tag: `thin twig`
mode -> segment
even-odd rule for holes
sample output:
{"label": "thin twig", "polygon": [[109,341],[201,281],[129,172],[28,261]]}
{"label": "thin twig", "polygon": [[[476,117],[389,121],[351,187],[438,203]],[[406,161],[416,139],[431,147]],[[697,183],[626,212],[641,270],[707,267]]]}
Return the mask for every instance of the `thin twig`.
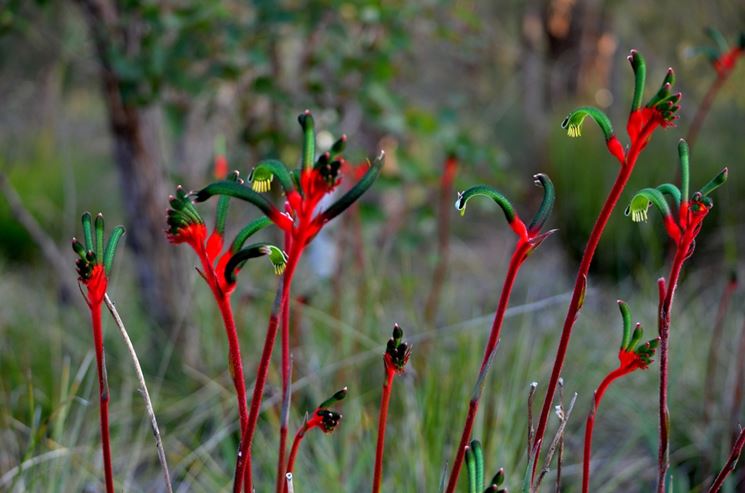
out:
{"label": "thin twig", "polygon": [[533,381],[530,385],[529,390],[527,405],[528,409],[527,440],[527,458],[529,462],[530,460],[533,447],[534,430],[533,423],[533,406],[534,398],[538,383]]}
{"label": "thin twig", "polygon": [[130,338],[121,318],[113,303],[106,293],[104,300],[107,307],[113,318],[118,329],[124,341],[134,366],[140,388],[140,392],[143,398],[148,416],[150,420],[151,428],[155,439],[155,443],[159,460],[163,469],[164,478],[166,485],[167,493],[173,493],[169,471],[159,429],[154,411],[139,360]]}
{"label": "thin twig", "polygon": [[578,394],[575,392],[565,413],[561,407],[562,406],[556,406],[556,413],[560,420],[560,424],[547,452],[543,468],[539,476],[533,491],[539,491],[541,483],[546,474],[550,471],[550,465],[559,443],[563,437],[565,429],[574,407]]}
{"label": "thin twig", "polygon": [[[564,436],[562,435],[560,438],[558,446],[557,467],[556,479],[555,488],[555,493],[560,493],[561,489],[562,462],[563,460]],[[564,388],[564,383],[563,378],[560,378],[558,384],[558,395],[559,407],[560,405],[563,411],[564,408],[563,394]]]}
{"label": "thin twig", "polygon": [[73,270],[68,267],[72,264],[63,254],[55,242],[44,230],[26,207],[22,199],[3,172],[0,172],[0,191],[6,200],[14,217],[24,228],[40,249],[42,254],[55,273],[62,289],[67,299],[73,299],[75,303],[79,303],[77,296],[73,296],[77,290],[71,278]]}

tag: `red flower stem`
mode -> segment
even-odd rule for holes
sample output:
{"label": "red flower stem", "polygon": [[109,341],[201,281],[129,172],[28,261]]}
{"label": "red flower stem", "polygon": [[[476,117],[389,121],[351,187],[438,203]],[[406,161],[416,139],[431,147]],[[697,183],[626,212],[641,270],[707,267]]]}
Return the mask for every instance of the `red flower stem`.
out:
{"label": "red flower stem", "polygon": [[280,435],[275,493],[282,493],[286,485],[284,472],[286,468],[285,463],[291,393],[291,379],[292,365],[290,349],[290,325],[289,308],[292,280],[297,263],[302,255],[306,241],[304,231],[306,231],[305,223],[301,222],[294,235],[287,234],[285,240],[290,259],[284,274],[284,290],[281,301],[281,351],[282,402],[280,420]]}
{"label": "red flower stem", "polygon": [[[503,285],[498,305],[485,350],[477,381],[483,383],[488,367],[488,363],[497,347],[504,317],[518,272],[531,246],[527,241],[519,240],[510,260],[508,270]],[[463,463],[466,446],[470,440],[481,394],[479,385],[477,382],[477,389],[470,401],[468,411],[460,441],[446,490],[446,493],[454,492]]]}
{"label": "red flower stem", "polygon": [[716,96],[728,77],[728,75],[718,75],[710,86],[696,111],[695,115],[689,128],[688,133],[685,139],[691,149],[694,145],[704,121]]}
{"label": "red flower stem", "polygon": [[105,480],[106,490],[107,493],[114,493],[114,488],[110,446],[109,417],[108,407],[109,403],[109,393],[103,343],[103,338],[101,320],[101,302],[89,305],[91,314],[99,387],[100,409],[100,425],[102,440],[102,450]]}
{"label": "red flower stem", "polygon": [[434,271],[429,294],[425,305],[424,316],[425,321],[429,326],[435,321],[443,284],[447,274],[448,257],[450,233],[450,221],[452,205],[453,183],[458,165],[457,159],[450,155],[445,161],[439,189],[437,220],[437,261]]}
{"label": "red flower stem", "polygon": [[[257,424],[271,357],[279,325],[279,312],[281,298],[284,292],[284,278],[281,277],[270,315],[264,345],[257,370],[256,379],[252,396],[246,432],[242,440],[238,457],[238,465],[234,481],[233,493],[240,493],[244,480],[244,470],[245,472],[245,490],[249,492],[253,491],[251,464],[251,445]],[[288,268],[294,269],[294,262],[291,257],[288,262]]]}
{"label": "red flower stem", "polygon": [[[294,465],[299,448],[301,442],[304,437],[306,432],[308,429],[306,422],[299,428],[294,438],[285,473],[292,473],[294,470]],[[287,492],[287,487],[286,474],[282,474],[284,484],[282,492],[285,493]]]}
{"label": "red flower stem", "polygon": [[724,323],[732,297],[737,288],[737,281],[735,277],[731,277],[724,289],[719,304],[712,332],[708,354],[707,361],[704,389],[704,423],[707,428],[710,422],[713,409],[714,399],[715,379],[717,371],[718,355],[721,345],[721,340],[723,335]]}
{"label": "red flower stem", "polygon": [[285,474],[285,458],[289,416],[291,384],[291,368],[292,364],[290,350],[289,315],[290,286],[292,281],[291,277],[286,277],[285,282],[287,294],[283,296],[281,303],[281,337],[282,367],[281,371],[282,381],[282,401],[280,419],[280,436],[278,454],[277,474],[276,481],[276,493],[282,493],[286,485]]}
{"label": "red flower stem", "polygon": [[692,239],[684,233],[682,241],[677,245],[670,273],[667,282],[667,286],[664,299],[660,305],[658,317],[658,325],[660,340],[659,350],[660,360],[659,411],[659,434],[660,440],[658,454],[658,476],[657,493],[665,493],[665,479],[669,465],[669,420],[668,397],[668,365],[669,343],[670,313],[681,270],[689,250]]}
{"label": "red flower stem", "polygon": [[640,153],[650,138],[656,124],[648,123],[640,132],[638,137],[631,145],[607,198],[593,227],[578,270],[572,296],[565,319],[551,375],[534,439],[534,454],[535,458],[531,475],[531,486],[535,477],[538,461],[538,455],[544,437],[556,390],[567,352],[572,329],[576,321],[583,302],[585,292],[587,275],[597,247],[610,217],[632,173]]}
{"label": "red flower stem", "polygon": [[721,488],[724,482],[731,472],[733,472],[737,464],[739,458],[745,445],[745,429],[741,429],[733,447],[724,466],[715,479],[714,483],[712,485],[707,491],[707,493],[717,493]]}
{"label": "red flower stem", "polygon": [[624,368],[617,368],[606,376],[594,393],[593,407],[587,418],[584,442],[582,493],[588,493],[589,491],[592,439],[595,417],[597,413],[600,403],[605,392],[612,382],[630,371]]}
{"label": "red flower stem", "polygon": [[[241,442],[245,434],[248,421],[245,380],[240,349],[240,345],[229,295],[220,288],[219,278],[207,256],[205,249],[201,248],[196,250],[200,259],[206,280],[212,291],[222,317],[228,342],[229,352],[229,369],[236,392],[239,414],[240,438]],[[242,462],[239,455],[236,460],[236,476],[241,468]]]}
{"label": "red flower stem", "polygon": [[395,371],[391,369],[386,369],[386,379],[384,383],[381,401],[378,428],[378,432],[374,473],[372,491],[374,493],[380,493],[382,474],[382,467],[384,448],[386,423],[391,393],[393,381],[395,375]]}

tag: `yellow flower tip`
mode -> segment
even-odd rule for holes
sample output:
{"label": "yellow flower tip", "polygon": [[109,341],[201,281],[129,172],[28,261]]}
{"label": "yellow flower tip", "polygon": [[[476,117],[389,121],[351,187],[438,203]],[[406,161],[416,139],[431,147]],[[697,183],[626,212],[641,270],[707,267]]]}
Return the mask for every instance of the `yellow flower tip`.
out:
{"label": "yellow flower tip", "polygon": [[632,214],[632,221],[635,222],[647,222],[648,218],[648,215],[646,207],[645,209],[637,210],[633,210],[631,216]]}
{"label": "yellow flower tip", "polygon": [[274,264],[274,269],[275,275],[279,276],[283,274],[286,268],[286,264]]}
{"label": "yellow flower tip", "polygon": [[251,182],[251,186],[252,190],[257,192],[262,193],[270,191],[271,187],[271,184],[273,177],[272,175],[269,179],[255,179]]}
{"label": "yellow flower tip", "polygon": [[567,128],[567,132],[568,136],[573,138],[580,137],[581,135],[581,125],[569,124]]}

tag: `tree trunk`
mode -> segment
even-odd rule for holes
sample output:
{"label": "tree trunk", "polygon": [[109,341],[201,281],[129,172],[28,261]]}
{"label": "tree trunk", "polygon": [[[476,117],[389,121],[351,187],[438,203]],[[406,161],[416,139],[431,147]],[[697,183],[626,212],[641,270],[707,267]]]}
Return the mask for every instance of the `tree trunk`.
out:
{"label": "tree trunk", "polygon": [[122,82],[114,70],[110,58],[110,47],[118,41],[117,14],[115,7],[106,1],[78,0],[82,7],[94,44],[99,65],[103,96],[107,109],[113,147],[113,157],[119,173],[128,236],[127,244],[134,254],[135,272],[144,310],[151,320],[166,332],[172,341],[183,346],[187,359],[196,346],[190,342],[194,331],[182,330],[183,321],[178,315],[185,312],[179,301],[186,270],[179,268],[176,249],[167,242],[164,230],[168,191],[164,169],[158,158],[158,141],[153,118],[153,109],[138,107],[125,101],[121,93]]}

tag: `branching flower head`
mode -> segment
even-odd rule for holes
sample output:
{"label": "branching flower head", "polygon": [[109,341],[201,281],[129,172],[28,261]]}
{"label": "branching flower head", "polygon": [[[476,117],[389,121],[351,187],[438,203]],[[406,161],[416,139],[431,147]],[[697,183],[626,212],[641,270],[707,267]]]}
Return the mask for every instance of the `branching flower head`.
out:
{"label": "branching flower head", "polygon": [[103,215],[99,213],[95,219],[95,237],[93,230],[91,213],[85,212],[82,217],[83,234],[83,243],[75,238],[72,239],[72,248],[79,257],[76,262],[76,266],[80,282],[86,286],[88,294],[86,300],[90,306],[102,303],[106,292],[108,279],[119,242],[125,231],[122,225],[115,227],[110,236],[108,242],[104,242],[104,222]]}
{"label": "branching flower head", "polygon": [[[672,93],[672,89],[675,79],[673,69],[668,69],[660,88],[655,95],[642,106],[642,101],[646,79],[646,65],[642,56],[637,51],[632,50],[628,58],[635,75],[635,86],[630,113],[627,124],[627,130],[632,147],[637,147],[639,151],[648,143],[654,130],[658,127],[666,128],[673,125],[676,119],[681,97],[681,93]],[[608,150],[621,164],[625,164],[627,152],[615,134],[610,120],[604,112],[597,108],[589,106],[577,108],[562,121],[562,126],[570,137],[578,137],[582,135],[582,126],[587,117],[591,118],[600,128],[604,135]]]}
{"label": "branching flower head", "polygon": [[403,341],[403,331],[398,324],[394,324],[392,333],[392,337],[388,340],[384,357],[384,363],[387,372],[393,372],[397,374],[402,374],[410,357],[412,349],[411,345]]}
{"label": "branching flower head", "polygon": [[[314,120],[310,112],[306,111],[298,117],[303,133],[303,143],[301,165],[299,169],[292,170],[282,162],[274,159],[261,161],[254,167],[249,176],[250,185],[228,181],[216,182],[193,194],[197,202],[202,202],[215,195],[234,197],[248,202],[259,208],[275,225],[301,242],[303,246],[313,239],[323,225],[340,214],[359,198],[372,184],[379,174],[383,163],[383,154],[374,162],[369,164],[367,171],[349,190],[323,211],[318,210],[321,200],[339,186],[342,180],[340,171],[345,163],[342,153],[346,144],[346,137],[342,136],[329,150],[316,157],[315,126]],[[282,210],[273,205],[262,193],[270,191],[274,183],[279,183],[286,200]]]}
{"label": "branching flower head", "polygon": [[[239,231],[230,246],[223,253],[226,220],[230,197],[224,196],[218,200],[214,230],[208,235],[205,223],[192,201],[192,197],[179,186],[175,194],[169,197],[170,207],[167,212],[167,220],[168,228],[166,232],[169,241],[174,244],[186,243],[195,251],[202,262],[201,275],[213,289],[228,293],[234,291],[237,273],[249,259],[267,256],[272,264],[275,273],[279,276],[283,272],[288,260],[287,254],[274,245],[262,242],[244,245],[252,235],[271,224],[269,219],[262,217],[247,224]],[[229,177],[228,181],[237,184],[243,183],[237,171]]]}
{"label": "branching flower head", "polygon": [[529,245],[526,256],[536,248],[548,237],[557,230],[550,230],[541,234],[541,230],[551,213],[555,199],[554,185],[546,174],[537,174],[533,176],[535,184],[544,189],[544,196],[539,208],[528,225],[518,216],[508,199],[492,187],[481,185],[472,187],[463,192],[458,193],[458,197],[455,203],[455,207],[464,216],[468,201],[475,196],[482,196],[490,198],[501,208],[509,225],[518,237],[519,244],[525,244]]}
{"label": "branching flower head", "polygon": [[[667,234],[676,242],[684,241],[692,246],[695,239],[701,228],[702,222],[713,206],[713,202],[709,195],[726,181],[729,172],[726,167],[699,190],[689,197],[689,149],[686,141],[681,139],[678,146],[681,182],[681,189],[670,183],[665,183],[653,188],[645,188],[636,193],[631,200],[625,212],[635,222],[647,221],[649,208],[654,205],[662,215]],[[674,211],[668,201],[671,201],[673,206],[678,211]]]}
{"label": "branching flower head", "polygon": [[342,400],[346,397],[348,391],[347,387],[344,387],[322,403],[315,409],[310,417],[306,416],[306,431],[316,427],[325,433],[332,433],[339,424],[343,416],[342,414],[328,408],[333,404]]}
{"label": "branching flower head", "polygon": [[714,28],[710,27],[704,31],[714,43],[714,46],[707,46],[695,48],[694,51],[705,55],[717,73],[719,78],[726,78],[735,67],[738,60],[745,52],[745,33],[740,33],[738,43],[734,45],[730,45],[720,31]]}
{"label": "branching flower head", "polygon": [[617,300],[622,315],[623,325],[623,336],[618,355],[619,363],[619,368],[624,373],[629,373],[638,369],[647,369],[652,362],[657,347],[659,343],[659,338],[652,339],[644,343],[640,343],[643,337],[643,330],[640,323],[636,323],[632,331],[632,316],[627,304],[621,300]]}

